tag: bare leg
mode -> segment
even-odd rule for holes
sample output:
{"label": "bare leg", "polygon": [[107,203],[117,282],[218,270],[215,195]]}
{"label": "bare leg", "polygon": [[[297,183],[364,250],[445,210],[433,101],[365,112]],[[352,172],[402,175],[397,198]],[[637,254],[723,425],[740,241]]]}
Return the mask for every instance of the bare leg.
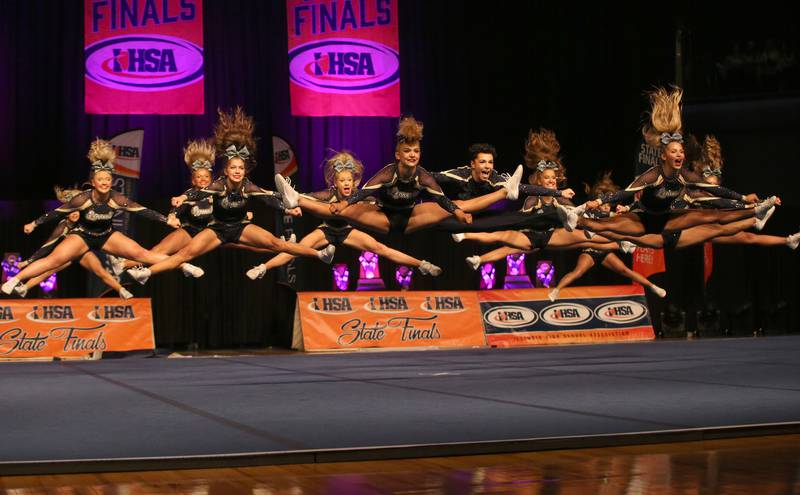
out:
{"label": "bare leg", "polygon": [[614,242],[598,243],[586,242],[581,242],[571,246],[572,249],[583,248],[591,248],[596,250],[607,251],[614,251],[620,249],[619,243]]}
{"label": "bare leg", "polygon": [[168,255],[155,253],[144,248],[135,241],[126,236],[120,232],[113,232],[102,248],[103,251],[113,255],[151,265],[167,259]]}
{"label": "bare leg", "polygon": [[755,208],[747,208],[739,210],[689,210],[684,212],[678,213],[666,223],[664,230],[684,230],[701,225],[712,223],[726,224],[754,217],[755,213]]}
{"label": "bare leg", "polygon": [[351,205],[340,213],[340,217],[348,220],[352,225],[365,230],[370,230],[382,234],[388,234],[391,226],[389,219],[385,213],[381,211],[377,205],[365,203],[359,203]]}
{"label": "bare leg", "polygon": [[497,202],[506,198],[507,193],[506,189],[500,189],[490,193],[466,200],[455,200],[454,203],[460,207],[464,212],[471,213],[481,211],[491,206]]}
{"label": "bare leg", "polygon": [[[631,242],[639,246],[644,247],[658,249],[663,248],[663,237],[659,234],[647,234],[636,236],[621,235],[615,232],[605,231],[602,236],[614,241],[626,241]],[[590,247],[594,247],[598,249],[603,249],[596,246],[588,246]]]}
{"label": "bare leg", "polygon": [[753,226],[755,222],[754,218],[748,219],[723,225],[717,224],[710,224],[693,227],[683,231],[681,236],[676,246],[678,248],[682,248],[705,242],[717,237],[727,236],[735,234]]}
{"label": "bare leg", "polygon": [[[191,241],[192,237],[183,229],[176,229],[163,238],[157,245],[150,249],[151,252],[160,254],[171,255],[177,252]],[[124,268],[130,268],[139,264],[138,262],[129,260],[124,263]]]}
{"label": "bare leg", "polygon": [[30,289],[34,287],[40,283],[45,280],[54,273],[60,272],[70,266],[73,262],[68,262],[54,270],[52,270],[44,273],[38,276],[34,277],[30,279],[24,284],[26,289]]}
{"label": "bare leg", "polygon": [[531,243],[527,236],[517,231],[500,231],[489,233],[464,233],[464,239],[472,240],[486,244],[498,243],[521,250],[528,251],[532,249]]}
{"label": "bare leg", "polygon": [[787,246],[787,238],[783,237],[768,235],[761,235],[748,232],[740,232],[729,236],[713,238],[711,242],[715,244],[740,244],[749,245],[772,246]]}
{"label": "bare leg", "polygon": [[119,293],[123,289],[120,283],[105,269],[100,261],[95,254],[90,251],[83,256],[80,261],[80,265],[90,272],[96,275],[107,285]]}
{"label": "bare leg", "polygon": [[276,237],[272,234],[264,229],[253,224],[249,224],[243,229],[240,239],[241,243],[257,247],[265,248],[277,252],[283,252],[298,256],[303,256],[315,258],[319,258],[319,252],[307,246],[288,242]]}
{"label": "bare leg", "polygon": [[569,232],[562,228],[554,229],[554,231],[546,248],[555,249],[565,249],[574,248],[579,245],[582,245],[588,242],[600,245],[606,244],[610,241],[607,238],[597,235],[590,240],[586,238],[583,232],[577,231]]}
{"label": "bare leg", "polygon": [[[337,215],[334,215],[330,210],[330,204],[300,196],[298,199],[298,205],[305,211],[309,212],[318,217],[328,219],[336,218]],[[345,209],[345,211],[350,209],[353,205]]]}
{"label": "bare leg", "polygon": [[520,253],[524,252],[528,254],[533,251],[523,251],[519,249],[504,246],[496,249],[492,251],[486,253],[480,256],[480,264],[489,263],[505,259],[508,255]]}
{"label": "bare leg", "polygon": [[637,215],[632,213],[626,213],[602,219],[592,219],[581,216],[578,220],[578,227],[590,230],[594,232],[603,233],[609,231],[624,235],[638,236],[645,233],[645,228]]}
{"label": "bare leg", "polygon": [[88,247],[81,237],[71,234],[66,237],[54,250],[51,254],[30,264],[15,277],[22,281],[32,278],[45,273],[53,271],[65,264],[81,256],[89,250]]}
{"label": "bare leg", "polygon": [[172,270],[189,261],[218,247],[221,243],[215,232],[210,229],[205,229],[198,234],[183,248],[175,254],[162,261],[152,265],[149,269],[151,274],[159,273],[165,271]]}
{"label": "bare leg", "polygon": [[[319,229],[316,229],[302,238],[298,244],[316,249],[323,247],[328,244],[323,231]],[[279,254],[260,266],[263,266],[265,271],[282,266],[290,262],[291,260],[297,258],[294,255],[286,253],[279,253]]]}
{"label": "bare leg", "polygon": [[582,277],[587,271],[593,267],[595,263],[593,259],[589,254],[581,253],[578,258],[575,268],[561,278],[556,287],[556,289],[560,290],[572,284],[576,280]]}
{"label": "bare leg", "polygon": [[435,203],[422,203],[415,206],[404,233],[411,233],[433,225],[453,215],[448,212]]}
{"label": "bare leg", "polygon": [[609,253],[603,261],[601,265],[614,272],[638,283],[646,287],[651,287],[653,284],[646,278],[642,275],[627,267],[624,262],[613,253]]}
{"label": "bare leg", "polygon": [[411,266],[418,267],[422,264],[422,260],[417,259],[398,250],[389,247],[381,243],[371,236],[363,232],[356,230],[352,230],[345,240],[343,244],[361,250],[371,251],[396,263]]}

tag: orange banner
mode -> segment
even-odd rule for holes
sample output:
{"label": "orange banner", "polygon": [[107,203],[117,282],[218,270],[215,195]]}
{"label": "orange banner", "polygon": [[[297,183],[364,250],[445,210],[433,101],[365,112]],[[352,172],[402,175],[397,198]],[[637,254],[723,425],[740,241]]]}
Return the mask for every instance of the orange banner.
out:
{"label": "orange banner", "polygon": [[132,299],[124,301],[107,298],[91,299],[0,300],[0,358],[29,358],[83,356],[96,351],[121,351],[155,349],[151,304],[150,299]]}
{"label": "orange banner", "polygon": [[622,285],[618,286],[584,287],[570,287],[562,289],[556,301],[550,301],[547,296],[549,289],[522,289],[482,291],[478,294],[488,345],[495,347],[510,347],[552,344],[593,343],[640,340],[651,340],[655,338],[643,289],[639,286]]}
{"label": "orange banner", "polygon": [[320,350],[370,348],[444,347],[486,347],[477,295],[474,291],[452,292],[394,292],[377,292],[314,292],[298,293],[294,343],[292,347],[308,350]]}
{"label": "orange banner", "polygon": [[663,249],[658,249],[638,247],[633,254],[633,270],[639,273],[645,277],[649,277],[654,274],[666,271]]}

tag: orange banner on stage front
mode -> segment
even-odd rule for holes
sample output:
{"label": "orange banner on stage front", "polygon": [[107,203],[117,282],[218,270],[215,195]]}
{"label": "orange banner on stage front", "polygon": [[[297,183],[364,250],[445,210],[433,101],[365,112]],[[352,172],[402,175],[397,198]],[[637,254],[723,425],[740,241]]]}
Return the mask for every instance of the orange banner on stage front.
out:
{"label": "orange banner on stage front", "polygon": [[30,358],[84,356],[96,351],[122,351],[155,349],[151,303],[149,299],[131,299],[126,301],[104,298],[91,299],[0,300],[0,358]]}
{"label": "orange banner on stage front", "polygon": [[300,348],[299,332],[302,334],[302,347],[306,350],[322,350],[368,348],[447,347],[482,347],[486,345],[477,295],[474,291],[452,292],[437,291],[433,292],[312,292],[298,293],[294,348]]}

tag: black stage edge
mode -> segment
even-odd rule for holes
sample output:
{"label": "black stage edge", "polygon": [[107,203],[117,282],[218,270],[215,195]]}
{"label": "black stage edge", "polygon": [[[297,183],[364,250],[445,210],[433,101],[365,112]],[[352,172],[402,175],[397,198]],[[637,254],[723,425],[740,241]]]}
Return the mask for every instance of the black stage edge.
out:
{"label": "black stage edge", "polygon": [[525,348],[311,355],[280,355],[213,358],[159,359],[136,358],[86,362],[0,364],[0,423],[0,475],[24,475],[204,468],[391,459],[588,448],[800,433],[800,336]]}
{"label": "black stage edge", "polygon": [[100,459],[36,462],[0,462],[0,476],[45,475],[114,472],[123,472],[249,467],[254,466],[404,459],[453,456],[499,454],[556,450],[597,448],[652,444],[702,441],[761,436],[800,434],[800,422],[790,423],[734,426],[730,427],[634,433],[628,434],[541,438],[486,442],[475,442],[376,447],[357,449],[339,449],[293,452],[268,452],[207,456]]}

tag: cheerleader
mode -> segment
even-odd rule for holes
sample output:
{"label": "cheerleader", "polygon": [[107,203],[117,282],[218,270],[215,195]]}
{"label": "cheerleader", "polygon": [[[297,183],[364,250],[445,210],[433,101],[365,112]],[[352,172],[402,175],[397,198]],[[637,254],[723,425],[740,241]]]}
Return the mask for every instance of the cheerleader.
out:
{"label": "cheerleader", "polygon": [[[91,164],[90,175],[91,188],[76,195],[68,202],[24,226],[24,233],[29,234],[40,225],[63,219],[73,212],[79,212],[79,217],[74,228],[70,230],[49,255],[30,264],[16,276],[9,279],[2,287],[3,293],[10,294],[16,285],[21,282],[54,270],[71,261],[80,258],[91,249],[98,249],[110,254],[150,264],[163,260],[166,256],[148,251],[133,240],[113,229],[112,219],[117,211],[131,212],[145,218],[167,224],[174,228],[179,226],[177,219],[168,219],[159,213],[144,207],[111,189],[112,181],[113,164],[116,154],[110,142],[98,139],[92,143],[87,156]],[[191,274],[198,274],[198,268],[187,264],[182,269]]]}
{"label": "cheerleader", "polygon": [[[344,245],[360,250],[373,252],[399,264],[417,267],[422,274],[436,276],[441,273],[441,268],[427,261],[417,259],[397,250],[391,248],[379,242],[371,236],[352,227],[342,218],[326,219],[319,227],[300,240],[300,244],[317,249],[329,245],[339,246]],[[325,162],[325,180],[329,187],[327,190],[304,195],[305,198],[318,201],[324,204],[330,204],[346,200],[356,191],[363,174],[363,164],[348,152],[338,152]],[[247,276],[252,279],[262,278],[268,270],[284,265],[296,257],[282,252],[265,263],[257,265],[247,272]]]}
{"label": "cheerleader", "polygon": [[[335,247],[331,245],[321,251],[282,240],[248,220],[246,207],[249,200],[258,200],[276,209],[285,211],[279,194],[261,188],[248,180],[247,174],[255,165],[254,157],[256,146],[253,134],[255,122],[238,107],[231,113],[219,111],[219,119],[215,129],[215,142],[218,154],[225,156],[224,175],[203,189],[192,189],[175,201],[175,206],[181,206],[186,201],[200,201],[209,197],[213,205],[212,217],[207,227],[195,235],[188,244],[167,259],[148,267],[131,268],[128,273],[142,285],[154,274],[174,269],[187,261],[211,251],[224,244],[243,244],[250,247],[267,249],[274,252],[285,252],[298,256],[316,257],[326,263],[331,263]],[[294,209],[291,214],[298,215],[300,210]]]}
{"label": "cheerleader", "polygon": [[[300,196],[280,175],[275,175],[276,186],[283,195],[289,207],[298,206],[326,219],[332,215],[340,215],[354,225],[383,234],[391,232],[410,233],[432,225],[451,215],[461,223],[468,224],[472,219],[470,212],[477,211],[485,207],[486,202],[477,199],[454,202],[446,196],[431,174],[419,165],[423,125],[412,117],[405,117],[399,124],[395,154],[396,161],[386,166],[368,181],[363,188],[353,194],[347,199],[327,206]],[[520,168],[503,186],[509,199],[516,199],[522,172]],[[436,203],[416,203],[422,192],[431,197]],[[370,196],[377,197],[377,204],[359,203]]]}

